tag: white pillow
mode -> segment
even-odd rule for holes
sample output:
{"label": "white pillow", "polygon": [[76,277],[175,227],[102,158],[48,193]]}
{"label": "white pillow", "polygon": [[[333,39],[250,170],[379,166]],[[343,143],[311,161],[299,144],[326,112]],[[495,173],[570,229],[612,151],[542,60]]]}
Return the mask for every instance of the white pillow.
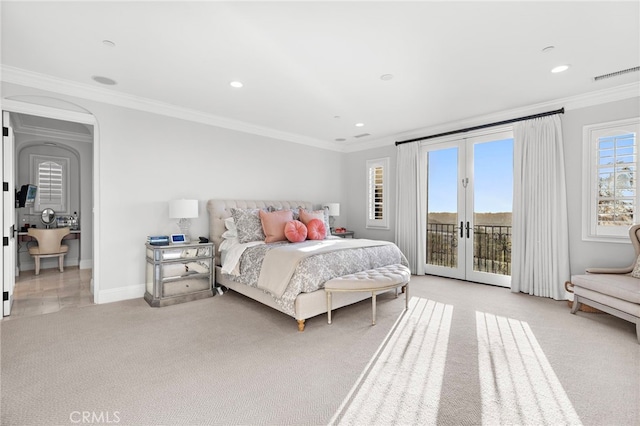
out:
{"label": "white pillow", "polygon": [[232,247],[237,244],[239,244],[239,241],[237,237],[233,237],[235,238],[225,238],[222,242],[219,247],[219,251],[222,252],[225,250],[229,250]]}

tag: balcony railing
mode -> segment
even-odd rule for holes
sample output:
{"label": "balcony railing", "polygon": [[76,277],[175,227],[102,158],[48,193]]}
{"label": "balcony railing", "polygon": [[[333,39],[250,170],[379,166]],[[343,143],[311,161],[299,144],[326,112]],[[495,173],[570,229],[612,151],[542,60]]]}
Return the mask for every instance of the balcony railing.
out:
{"label": "balcony railing", "polygon": [[[511,226],[499,225],[474,225],[473,230],[474,251],[473,266],[475,271],[485,272],[503,275],[511,275]],[[456,268],[458,265],[457,252],[459,227],[453,224],[428,223],[427,228],[427,264]]]}

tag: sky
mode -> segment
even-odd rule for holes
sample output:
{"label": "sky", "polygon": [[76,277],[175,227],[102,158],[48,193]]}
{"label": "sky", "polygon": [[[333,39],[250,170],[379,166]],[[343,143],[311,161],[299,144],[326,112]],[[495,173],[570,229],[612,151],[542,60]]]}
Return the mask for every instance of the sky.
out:
{"label": "sky", "polygon": [[[513,139],[507,139],[490,142],[474,144],[474,154],[473,167],[474,177],[473,181],[475,193],[474,198],[474,209],[475,213],[496,212],[511,212],[513,195]],[[457,212],[457,192],[460,180],[464,177],[464,173],[458,175],[457,164],[458,148],[449,148],[441,150],[429,152],[428,173],[430,183],[428,193],[429,212]]]}

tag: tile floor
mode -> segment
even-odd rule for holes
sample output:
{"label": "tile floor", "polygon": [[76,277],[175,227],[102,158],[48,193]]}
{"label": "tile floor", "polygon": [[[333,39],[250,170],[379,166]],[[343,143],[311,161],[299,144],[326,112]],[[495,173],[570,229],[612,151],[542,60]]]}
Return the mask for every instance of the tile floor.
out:
{"label": "tile floor", "polygon": [[14,300],[10,316],[3,319],[12,319],[55,312],[68,307],[88,306],[93,304],[93,296],[90,291],[91,269],[80,269],[76,267],[67,267],[62,273],[56,268],[41,270],[37,277],[33,271],[23,271],[16,279],[16,284],[14,290]]}

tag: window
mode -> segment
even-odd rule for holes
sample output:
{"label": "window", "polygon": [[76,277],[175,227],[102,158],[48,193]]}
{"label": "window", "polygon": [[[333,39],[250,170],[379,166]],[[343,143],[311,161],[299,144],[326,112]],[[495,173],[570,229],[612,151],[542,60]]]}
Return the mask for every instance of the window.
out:
{"label": "window", "polygon": [[38,188],[34,208],[35,211],[40,211],[46,208],[51,208],[57,213],[68,213],[69,209],[68,190],[68,179],[69,159],[65,158],[37,155],[31,155],[31,161],[33,181]]}
{"label": "window", "polygon": [[583,210],[583,239],[587,240],[617,242],[628,242],[628,228],[640,218],[640,200],[638,196],[638,135],[640,128],[640,118],[585,126],[583,133],[585,144],[584,157],[583,188],[585,204]]}
{"label": "window", "polygon": [[389,229],[389,221],[388,208],[389,196],[388,187],[389,157],[373,160],[367,160],[367,185],[368,189],[367,204],[367,213],[366,228],[372,228]]}

